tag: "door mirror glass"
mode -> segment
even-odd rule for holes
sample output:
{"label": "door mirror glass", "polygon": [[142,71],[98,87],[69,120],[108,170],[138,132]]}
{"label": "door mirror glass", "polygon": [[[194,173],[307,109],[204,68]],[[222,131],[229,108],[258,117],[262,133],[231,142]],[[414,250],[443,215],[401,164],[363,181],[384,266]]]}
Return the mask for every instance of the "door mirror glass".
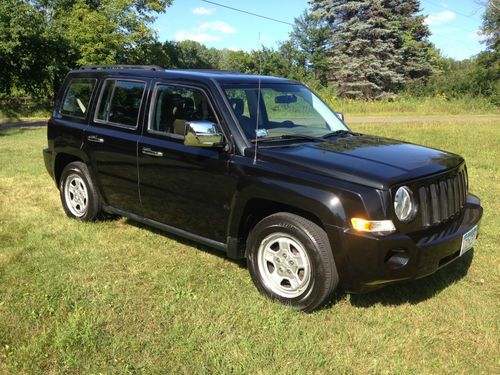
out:
{"label": "door mirror glass", "polygon": [[335,112],[335,113],[340,120],[344,121],[344,114],[341,112]]}
{"label": "door mirror glass", "polygon": [[218,125],[212,122],[208,121],[191,121],[186,123],[184,145],[188,146],[197,147],[214,147],[223,145],[223,134],[219,130]]}

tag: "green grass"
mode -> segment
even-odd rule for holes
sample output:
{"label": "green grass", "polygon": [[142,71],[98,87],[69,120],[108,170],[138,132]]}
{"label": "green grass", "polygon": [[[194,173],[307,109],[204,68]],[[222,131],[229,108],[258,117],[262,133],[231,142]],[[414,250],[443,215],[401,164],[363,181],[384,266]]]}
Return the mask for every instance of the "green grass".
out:
{"label": "green grass", "polygon": [[422,116],[431,115],[470,115],[493,114],[499,114],[499,108],[484,98],[448,98],[441,96],[424,98],[404,97],[400,97],[393,101],[384,100],[382,101],[367,101],[344,99],[334,97],[327,95],[325,101],[336,111],[343,112],[348,116],[397,116],[418,115]]}
{"label": "green grass", "polygon": [[354,130],[403,139],[460,153],[467,159],[472,191],[481,197],[485,210],[480,237],[473,255],[461,258],[431,277],[386,288],[367,295],[338,294],[335,304],[312,314],[304,314],[270,301],[258,294],[242,264],[228,260],[220,253],[121,219],[95,223],[80,223],[64,216],[57,191],[44,168],[41,152],[46,143],[45,129],[0,129],[0,373],[25,374],[67,373],[145,373],[149,374],[180,373],[319,373],[498,374],[500,327],[498,253],[500,217],[500,125],[491,121],[473,125],[454,121],[417,124],[355,125]]}

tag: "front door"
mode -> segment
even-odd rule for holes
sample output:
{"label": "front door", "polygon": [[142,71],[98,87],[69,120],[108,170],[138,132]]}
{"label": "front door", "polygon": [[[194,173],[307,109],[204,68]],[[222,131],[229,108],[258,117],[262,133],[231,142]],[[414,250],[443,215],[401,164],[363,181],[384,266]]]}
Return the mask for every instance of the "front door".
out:
{"label": "front door", "polygon": [[221,149],[191,147],[183,145],[185,121],[203,120],[219,123],[206,92],[201,88],[159,83],[154,89],[148,125],[144,130],[139,143],[138,154],[140,193],[144,217],[214,240],[225,243],[230,203],[236,187],[235,179],[229,175],[229,165],[231,154]]}
{"label": "front door", "polygon": [[95,112],[95,115],[85,133],[84,138],[85,147],[90,156],[94,171],[96,171],[98,181],[104,201],[111,206],[135,213],[140,212],[140,204],[138,186],[137,155],[138,138],[140,137],[140,123],[144,111],[142,103],[145,97],[147,82],[135,80],[127,80],[110,78],[105,80],[102,86]]}

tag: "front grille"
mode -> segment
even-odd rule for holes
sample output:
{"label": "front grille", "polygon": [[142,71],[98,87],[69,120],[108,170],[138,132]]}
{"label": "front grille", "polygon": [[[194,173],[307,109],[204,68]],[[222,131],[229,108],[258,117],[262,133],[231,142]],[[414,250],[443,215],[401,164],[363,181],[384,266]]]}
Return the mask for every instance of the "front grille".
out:
{"label": "front grille", "polygon": [[465,168],[453,176],[448,176],[443,179],[421,187],[418,189],[418,193],[422,223],[425,228],[445,221],[460,212],[465,204],[468,187],[468,179],[466,170]]}

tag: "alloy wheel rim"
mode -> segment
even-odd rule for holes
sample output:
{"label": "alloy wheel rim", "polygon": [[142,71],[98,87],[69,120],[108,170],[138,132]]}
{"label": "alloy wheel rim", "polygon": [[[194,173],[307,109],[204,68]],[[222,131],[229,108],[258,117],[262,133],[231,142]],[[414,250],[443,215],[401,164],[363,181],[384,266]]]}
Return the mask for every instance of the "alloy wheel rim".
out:
{"label": "alloy wheel rim", "polygon": [[78,174],[72,174],[68,176],[65,182],[64,189],[65,199],[68,208],[73,215],[77,217],[82,217],[87,212],[88,204],[88,193],[87,188],[84,181]]}
{"label": "alloy wheel rim", "polygon": [[307,253],[303,245],[296,239],[288,234],[280,233],[275,233],[268,236],[262,241],[258,251],[258,268],[265,285],[272,291],[281,297],[290,298],[294,298],[300,296],[307,288],[311,279],[311,264]]}

